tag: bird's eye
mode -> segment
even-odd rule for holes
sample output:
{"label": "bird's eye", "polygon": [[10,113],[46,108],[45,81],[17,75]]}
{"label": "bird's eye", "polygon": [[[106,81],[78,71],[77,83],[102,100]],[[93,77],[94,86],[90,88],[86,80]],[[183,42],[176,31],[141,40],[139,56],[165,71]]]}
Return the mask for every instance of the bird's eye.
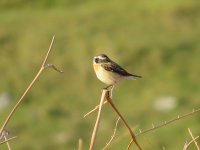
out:
{"label": "bird's eye", "polygon": [[95,63],[98,63],[99,62],[99,58],[95,58]]}

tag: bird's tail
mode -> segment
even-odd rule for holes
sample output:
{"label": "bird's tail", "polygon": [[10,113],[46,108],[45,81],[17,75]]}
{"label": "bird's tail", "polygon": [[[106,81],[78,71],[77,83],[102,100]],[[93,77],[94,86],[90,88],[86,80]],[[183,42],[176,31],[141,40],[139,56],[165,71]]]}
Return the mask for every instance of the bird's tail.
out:
{"label": "bird's tail", "polygon": [[133,79],[142,78],[142,76],[138,75],[130,74],[130,76],[128,76],[128,79]]}

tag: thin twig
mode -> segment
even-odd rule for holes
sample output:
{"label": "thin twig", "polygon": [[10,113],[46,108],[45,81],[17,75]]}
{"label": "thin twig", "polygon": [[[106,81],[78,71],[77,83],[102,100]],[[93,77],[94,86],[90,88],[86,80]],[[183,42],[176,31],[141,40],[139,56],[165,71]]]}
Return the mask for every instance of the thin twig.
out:
{"label": "thin twig", "polygon": [[56,67],[54,67],[56,66],[52,64],[48,64],[44,66],[45,70],[47,68],[51,68],[60,73],[65,73],[61,70],[60,70]]}
{"label": "thin twig", "polygon": [[[99,105],[95,106],[95,108],[85,114],[84,115],[84,119],[86,117],[98,109],[99,109]],[[103,105],[107,103],[106,99],[103,103]]]}
{"label": "thin twig", "polygon": [[111,97],[110,99],[110,95],[106,95],[108,96],[106,98],[109,103],[118,115],[122,120],[125,125],[129,131],[131,135],[132,139],[127,148],[128,149],[129,149],[133,141],[135,143],[140,150],[142,150],[142,149],[136,139],[135,135],[132,131],[128,124],[125,120],[124,118],[115,106],[114,103],[113,104]]}
{"label": "thin twig", "polygon": [[0,141],[1,139],[5,139],[3,140],[6,141],[6,144],[8,148],[8,150],[12,150],[11,149],[9,142],[8,140],[7,142],[7,137],[9,133],[8,131],[4,130],[3,131],[0,137]]}
{"label": "thin twig", "polygon": [[78,150],[82,150],[82,140],[83,139],[79,138],[78,143]]}
{"label": "thin twig", "polygon": [[199,138],[199,136],[196,137],[189,142],[190,143],[186,142],[184,145],[184,146],[183,150],[187,150],[191,144]]}
{"label": "thin twig", "polygon": [[156,125],[149,129],[142,131],[138,131],[140,132],[135,135],[138,136],[142,134],[145,134],[152,131],[162,127],[165,126],[166,126],[177,121],[189,116],[190,116],[198,112],[200,112],[200,108],[196,109],[197,110],[193,109],[192,112],[190,112],[184,115],[180,116],[178,114],[177,118],[167,121],[165,121],[162,123],[158,125]]}
{"label": "thin twig", "polygon": [[39,77],[44,69],[45,69],[45,67],[50,51],[51,51],[54,40],[54,35],[53,37],[48,50],[46,55],[38,72],[35,77],[29,85],[18,101],[13,108],[7,117],[2,126],[0,130],[0,134],[1,134],[8,123],[15,112],[22,102],[23,102],[24,98],[30,90],[34,84],[39,78]]}
{"label": "thin twig", "polygon": [[15,137],[7,138],[8,139],[1,142],[0,141],[0,145],[12,140],[18,137],[16,135]]}
{"label": "thin twig", "polygon": [[105,150],[106,150],[106,149],[113,140],[115,136],[117,128],[120,118],[119,116],[116,122],[113,134],[111,137],[111,138],[107,144],[106,142],[106,146],[102,149]]}
{"label": "thin twig", "polygon": [[101,98],[99,106],[99,109],[95,125],[93,131],[91,139],[90,146],[89,150],[93,150],[94,148],[94,146],[96,138],[98,128],[100,121],[101,114],[102,110],[103,106],[102,108],[104,100],[107,94],[108,95],[109,94],[108,90],[104,89],[103,89]]}
{"label": "thin twig", "polygon": [[[95,111],[99,108],[99,105],[95,106],[95,108],[85,114],[84,115],[84,119],[86,117]],[[113,85],[110,90],[110,93],[111,99],[113,94],[114,89],[114,85]],[[106,99],[103,104],[103,105],[106,104],[107,104],[107,103]],[[106,89],[107,89],[107,88],[106,87]]]}
{"label": "thin twig", "polygon": [[8,148],[8,150],[12,150],[11,149],[9,142],[10,141],[7,141],[7,138],[4,134],[4,140],[8,142],[6,142],[6,144]]}
{"label": "thin twig", "polygon": [[[138,136],[140,136],[147,133],[151,132],[155,130],[163,127],[176,122],[177,121],[181,120],[185,118],[193,115],[199,112],[200,112],[200,108],[196,109],[196,110],[194,109],[190,112],[184,115],[178,115],[177,118],[169,120],[170,121],[162,121],[164,122],[158,125],[154,125],[153,123],[152,128],[150,128],[146,130],[142,131],[144,130],[140,129],[139,128],[139,132],[135,134],[136,138]],[[118,140],[122,138],[121,136],[120,138],[119,138],[115,140],[114,141],[110,146],[117,142]]]}
{"label": "thin twig", "polygon": [[198,150],[199,150],[199,148],[198,144],[195,139],[190,129],[188,127],[188,130],[196,146]]}
{"label": "thin twig", "polygon": [[4,138],[4,136],[8,136],[9,134],[9,132],[8,131],[4,129],[0,135],[0,140]]}

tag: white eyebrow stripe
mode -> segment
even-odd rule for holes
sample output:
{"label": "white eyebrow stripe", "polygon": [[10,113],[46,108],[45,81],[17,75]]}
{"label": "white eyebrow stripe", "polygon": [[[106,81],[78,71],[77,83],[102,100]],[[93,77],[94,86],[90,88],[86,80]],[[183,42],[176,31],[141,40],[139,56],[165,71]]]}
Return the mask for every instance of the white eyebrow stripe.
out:
{"label": "white eyebrow stripe", "polygon": [[102,59],[107,59],[104,57],[100,56],[97,58]]}

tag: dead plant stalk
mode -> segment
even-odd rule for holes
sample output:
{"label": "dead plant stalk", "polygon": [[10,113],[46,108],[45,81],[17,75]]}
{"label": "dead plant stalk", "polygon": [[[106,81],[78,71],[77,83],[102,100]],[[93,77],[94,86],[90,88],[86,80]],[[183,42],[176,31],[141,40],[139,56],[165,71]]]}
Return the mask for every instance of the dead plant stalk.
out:
{"label": "dead plant stalk", "polygon": [[54,65],[50,64],[46,64],[50,51],[51,51],[54,40],[54,35],[51,41],[50,45],[45,57],[39,70],[35,77],[29,85],[25,91],[15,105],[7,117],[2,126],[0,130],[0,134],[2,133],[6,126],[9,122],[11,118],[14,114],[17,109],[23,101],[25,96],[26,96],[34,84],[39,78],[41,74],[45,68],[52,68],[57,71],[62,73],[62,71],[58,70]]}
{"label": "dead plant stalk", "polygon": [[138,149],[142,150],[142,149],[138,142],[137,142],[135,134],[134,134],[128,124],[124,118],[115,106],[114,103],[113,104],[111,97],[110,99],[110,94],[108,94],[106,98],[106,99],[108,102],[112,107],[118,115],[123,122],[127,128],[129,132],[131,135],[132,139],[127,148],[128,149],[129,149],[133,141],[136,145],[137,145]]}
{"label": "dead plant stalk", "polygon": [[103,88],[101,99],[100,101],[98,113],[95,125],[93,131],[91,139],[90,146],[89,150],[93,150],[94,149],[94,145],[96,140],[96,137],[100,121],[102,110],[103,106],[102,108],[104,100],[107,94],[108,94],[108,90],[104,89]]}

